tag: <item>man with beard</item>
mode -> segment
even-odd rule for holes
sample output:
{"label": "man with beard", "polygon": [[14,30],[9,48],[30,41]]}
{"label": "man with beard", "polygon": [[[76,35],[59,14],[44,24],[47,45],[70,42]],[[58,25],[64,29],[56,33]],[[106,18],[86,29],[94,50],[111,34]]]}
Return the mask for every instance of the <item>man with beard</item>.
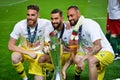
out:
{"label": "man with beard", "polygon": [[[44,40],[45,36],[49,36],[47,34],[52,31],[52,26],[50,21],[45,19],[40,19],[39,16],[39,7],[36,5],[28,5],[27,8],[27,19],[25,19],[17,23],[14,28],[10,35],[10,39],[8,45],[9,50],[13,52],[11,57],[12,59],[12,63],[15,68],[15,69],[20,76],[21,76],[23,80],[28,80],[28,78],[26,74],[24,69],[23,62],[26,60],[28,60],[29,64],[29,73],[34,75],[34,80],[44,80],[45,72],[43,72],[43,69],[41,65],[39,65],[38,60],[38,58],[42,56],[44,53],[43,54],[42,50],[44,46]],[[16,44],[16,43],[18,39],[19,37],[20,39],[20,43],[18,47]]]}
{"label": "man with beard", "polygon": [[69,44],[70,37],[72,32],[72,29],[69,23],[70,22],[63,22],[64,19],[63,18],[62,11],[58,9],[54,9],[53,11],[52,9],[51,16],[51,22],[54,28],[54,30],[57,30],[58,32],[58,39],[62,39],[62,43],[64,43],[64,45],[62,57],[62,65],[63,65],[65,61],[69,58],[70,54],[69,53],[70,49],[67,44]]}
{"label": "man with beard", "polygon": [[[64,65],[65,61],[67,61],[70,55],[70,48],[66,45],[70,42],[69,41],[72,31],[72,29],[69,23],[70,22],[63,22],[63,15],[61,10],[59,9],[53,9],[51,12],[51,23],[55,31],[56,29],[58,33],[58,36],[57,34],[58,39],[62,39],[62,43],[64,43],[64,47],[62,55],[62,65]],[[46,62],[51,63],[51,60],[49,56],[51,55],[47,55],[49,54],[49,47],[47,51],[46,49],[47,52],[48,50],[48,54],[45,54],[45,55],[39,58],[39,62],[41,63],[45,63]],[[50,38],[46,41],[49,43],[50,42]]]}
{"label": "man with beard", "polygon": [[[80,48],[81,49],[77,49],[82,53],[84,53],[84,55],[79,54],[75,55],[74,59],[73,60],[74,63],[76,64],[77,70],[79,73],[75,75],[75,80],[80,80],[80,76],[79,72],[84,70],[84,62],[87,61],[88,63],[89,75],[89,79],[92,80],[103,80],[105,72],[105,67],[109,65],[109,64],[113,62],[114,57],[114,53],[112,48],[105,36],[101,29],[99,24],[94,21],[90,19],[85,18],[81,15],[79,10],[77,6],[70,6],[67,10],[67,16],[71,26],[74,27],[73,30],[73,32],[77,32],[78,34],[79,39],[78,40],[78,44]],[[65,80],[66,76],[65,72],[68,67],[69,66],[64,66],[62,72],[63,74],[64,72],[64,78]],[[75,38],[71,38],[70,38],[71,40]],[[72,36],[74,37],[74,35]],[[68,65],[68,62],[67,63]]]}

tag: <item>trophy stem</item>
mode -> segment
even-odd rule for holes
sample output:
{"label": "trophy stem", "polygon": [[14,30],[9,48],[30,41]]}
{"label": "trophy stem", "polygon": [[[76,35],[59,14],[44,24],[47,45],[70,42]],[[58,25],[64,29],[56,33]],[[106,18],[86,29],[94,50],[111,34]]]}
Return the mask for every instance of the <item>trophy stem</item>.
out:
{"label": "trophy stem", "polygon": [[55,70],[54,75],[52,80],[62,80],[62,76],[60,72],[56,72]]}
{"label": "trophy stem", "polygon": [[51,42],[50,47],[51,47],[50,51],[50,55],[51,57],[52,63],[54,66],[54,72],[52,80],[62,80],[61,67],[61,61],[62,49],[61,38],[59,41],[56,35],[49,37],[51,38]]}

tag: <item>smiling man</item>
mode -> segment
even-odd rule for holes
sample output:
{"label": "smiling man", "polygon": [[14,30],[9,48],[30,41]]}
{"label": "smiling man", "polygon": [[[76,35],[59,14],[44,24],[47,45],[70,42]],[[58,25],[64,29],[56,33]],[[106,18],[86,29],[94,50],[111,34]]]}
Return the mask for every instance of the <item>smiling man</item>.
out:
{"label": "smiling man", "polygon": [[[78,51],[80,51],[81,52],[78,54],[76,55],[75,56],[74,60],[73,60],[76,65],[77,69],[76,70],[77,73],[75,75],[75,80],[80,80],[80,71],[83,71],[84,69],[84,64],[86,60],[88,63],[89,75],[89,79],[92,80],[103,80],[105,72],[105,67],[109,65],[109,64],[113,62],[114,57],[114,53],[112,48],[110,44],[106,38],[100,27],[100,25],[96,22],[90,19],[86,18],[80,14],[79,8],[76,6],[70,6],[69,8],[68,6],[67,13],[68,21],[69,21],[71,26],[73,27],[73,31],[78,33],[79,39],[78,38],[79,42],[78,42],[79,47]],[[79,54],[81,53],[84,53],[84,55]],[[67,68],[64,70],[65,71]],[[64,76],[66,76],[65,74]]]}
{"label": "smiling man", "polygon": [[[34,80],[44,80],[45,72],[43,72],[43,70],[42,66],[40,66],[38,62],[38,58],[42,56],[44,53],[43,54],[42,50],[44,46],[44,39],[46,34],[46,37],[48,32],[48,35],[51,28],[52,30],[52,26],[50,21],[45,19],[40,19],[39,16],[39,7],[36,5],[31,5],[27,6],[27,19],[25,19],[19,22],[15,25],[13,30],[10,35],[10,39],[8,45],[9,50],[11,50],[13,52],[11,57],[12,59],[12,63],[15,68],[15,69],[19,75],[24,79],[22,80],[28,80],[27,76],[24,69],[23,62],[26,60],[28,60],[29,64],[29,73],[35,75]],[[16,43],[19,38],[20,38],[20,43],[18,47],[16,44]]]}

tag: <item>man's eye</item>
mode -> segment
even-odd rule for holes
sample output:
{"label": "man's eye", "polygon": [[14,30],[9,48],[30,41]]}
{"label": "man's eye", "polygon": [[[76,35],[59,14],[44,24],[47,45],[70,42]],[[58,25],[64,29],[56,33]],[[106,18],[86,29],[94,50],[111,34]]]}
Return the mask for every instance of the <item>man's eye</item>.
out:
{"label": "man's eye", "polygon": [[35,14],[30,15],[33,16],[35,16]]}

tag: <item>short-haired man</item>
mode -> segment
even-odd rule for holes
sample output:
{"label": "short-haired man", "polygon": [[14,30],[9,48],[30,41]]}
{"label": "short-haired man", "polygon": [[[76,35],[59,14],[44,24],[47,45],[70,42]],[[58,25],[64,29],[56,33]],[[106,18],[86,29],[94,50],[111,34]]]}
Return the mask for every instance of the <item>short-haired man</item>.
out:
{"label": "short-haired man", "polygon": [[[82,71],[84,68],[84,62],[86,61],[88,62],[89,74],[89,79],[92,80],[103,80],[105,71],[105,67],[109,65],[109,64],[113,62],[114,57],[114,53],[112,48],[105,36],[101,29],[99,24],[94,21],[90,19],[85,18],[81,15],[79,10],[77,6],[70,6],[69,8],[68,6],[67,12],[67,16],[71,26],[74,27],[73,32],[77,32],[79,37],[78,42],[79,40],[78,44],[80,47],[79,51],[82,53],[84,52],[85,53],[84,55],[78,54],[77,54],[73,60],[76,65],[77,69],[78,72]],[[79,80],[80,78],[80,74],[76,74],[75,79],[75,80]],[[66,71],[67,67],[68,66],[64,66],[63,70],[62,71],[64,74],[65,72],[63,71]],[[66,76],[66,74],[63,75]],[[74,39],[74,38],[70,38],[73,39]],[[74,37],[74,35],[72,36]],[[67,62],[66,64],[68,64]],[[65,76],[64,78],[66,78]]]}
{"label": "short-haired man", "polygon": [[[27,8],[27,19],[25,19],[19,22],[15,25],[13,30],[10,35],[10,39],[8,45],[9,50],[11,50],[13,52],[11,57],[13,66],[15,67],[15,69],[19,75],[24,79],[22,80],[28,80],[28,78],[26,74],[24,69],[23,62],[26,60],[28,60],[29,64],[29,73],[35,75],[34,78],[36,80],[44,80],[44,76],[45,72],[43,72],[43,70],[42,66],[40,66],[38,62],[38,58],[42,56],[44,53],[43,54],[42,50],[44,46],[44,39],[50,31],[51,33],[50,29],[52,29],[52,26],[49,20],[44,19],[40,19],[39,16],[39,7],[36,5],[28,5]],[[16,43],[18,39],[19,37],[20,39],[20,43],[18,47],[16,44]]]}

